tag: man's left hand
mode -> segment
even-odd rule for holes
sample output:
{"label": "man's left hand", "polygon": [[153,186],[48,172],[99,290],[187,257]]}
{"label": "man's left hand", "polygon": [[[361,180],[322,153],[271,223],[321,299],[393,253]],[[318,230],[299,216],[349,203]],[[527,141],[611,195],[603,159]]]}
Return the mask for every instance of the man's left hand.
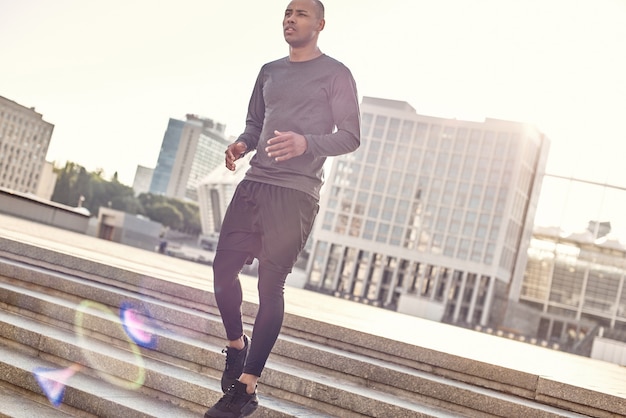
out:
{"label": "man's left hand", "polygon": [[291,131],[285,132],[280,132],[276,130],[274,133],[276,136],[268,140],[268,145],[265,149],[269,157],[273,158],[277,161],[285,161],[303,154],[307,149],[307,140],[303,135],[295,133]]}

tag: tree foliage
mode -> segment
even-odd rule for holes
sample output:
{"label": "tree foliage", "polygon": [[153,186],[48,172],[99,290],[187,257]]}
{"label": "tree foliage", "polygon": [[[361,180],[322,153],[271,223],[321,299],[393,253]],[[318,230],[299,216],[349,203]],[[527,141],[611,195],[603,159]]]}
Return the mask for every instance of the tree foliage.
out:
{"label": "tree foliage", "polygon": [[97,216],[100,207],[107,207],[128,213],[143,215],[172,229],[191,234],[199,234],[201,230],[199,208],[197,204],[150,193],[143,193],[136,197],[132,188],[119,182],[116,172],[110,181],[103,178],[101,169],[95,172],[87,172],[84,167],[72,162],[67,162],[64,168],[55,168],[57,175],[57,180],[52,197],[53,201],[73,207],[81,206],[87,208],[93,216]]}

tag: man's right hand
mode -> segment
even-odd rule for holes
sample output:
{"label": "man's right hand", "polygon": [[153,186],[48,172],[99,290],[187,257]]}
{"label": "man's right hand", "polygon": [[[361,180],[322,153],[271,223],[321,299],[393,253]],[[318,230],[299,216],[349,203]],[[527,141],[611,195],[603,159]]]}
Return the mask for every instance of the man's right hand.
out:
{"label": "man's right hand", "polygon": [[244,142],[238,141],[228,146],[225,152],[225,165],[230,171],[234,171],[236,167],[235,161],[243,156],[247,150],[247,146]]}

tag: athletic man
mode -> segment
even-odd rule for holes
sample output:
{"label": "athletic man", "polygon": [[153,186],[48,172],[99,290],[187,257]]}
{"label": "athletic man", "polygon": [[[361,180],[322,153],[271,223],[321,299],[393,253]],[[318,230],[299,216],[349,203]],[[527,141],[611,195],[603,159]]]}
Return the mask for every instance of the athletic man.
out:
{"label": "athletic man", "polygon": [[[325,25],[323,4],[317,0],[292,0],[287,7],[283,21],[284,38],[289,45],[289,56],[266,64],[261,69],[251,96],[244,133],[226,149],[225,164],[228,169],[235,170],[235,161],[248,152],[256,150],[244,179],[238,186],[224,218],[213,266],[215,295],[229,342],[226,350],[226,365],[222,378],[222,388],[225,394],[218,403],[206,412],[205,418],[241,417],[250,415],[258,406],[256,392],[257,382],[279,334],[284,314],[284,283],[308,237],[318,210],[319,194],[323,179],[323,167],[326,157],[353,152],[360,144],[360,118],[355,82],[348,68],[322,53],[317,45],[318,37]],[[238,275],[245,263],[251,263],[254,258],[259,260],[258,275],[259,307],[251,338],[244,335],[241,315],[242,293]]]}

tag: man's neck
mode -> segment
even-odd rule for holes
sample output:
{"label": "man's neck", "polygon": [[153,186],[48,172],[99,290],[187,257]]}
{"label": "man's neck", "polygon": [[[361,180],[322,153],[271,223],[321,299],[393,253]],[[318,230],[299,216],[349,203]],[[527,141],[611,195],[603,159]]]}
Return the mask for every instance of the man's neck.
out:
{"label": "man's neck", "polygon": [[292,62],[302,62],[311,60],[318,57],[323,54],[318,47],[315,45],[311,47],[294,48],[290,46],[289,51],[289,60]]}

